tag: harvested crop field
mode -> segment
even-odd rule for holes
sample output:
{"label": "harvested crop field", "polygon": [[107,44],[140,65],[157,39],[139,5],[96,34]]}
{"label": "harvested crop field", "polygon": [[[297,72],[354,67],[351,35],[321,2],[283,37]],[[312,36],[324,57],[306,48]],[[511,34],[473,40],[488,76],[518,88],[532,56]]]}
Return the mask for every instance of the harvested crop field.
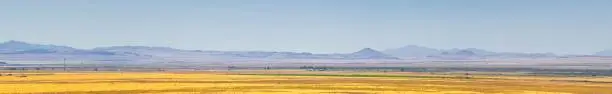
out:
{"label": "harvested crop field", "polygon": [[19,74],[27,76],[0,76],[0,93],[15,94],[53,94],[57,93],[80,94],[86,93],[105,94],[131,94],[138,93],[151,94],[166,93],[170,94],[185,93],[242,94],[291,94],[295,93],[302,94],[322,93],[339,94],[612,94],[612,79],[607,77],[546,77],[524,76],[484,76],[440,75],[413,73],[372,73],[354,74],[327,72],[276,72],[247,71],[243,72],[133,72],[115,73],[111,72],[103,73],[80,72],[62,73],[35,73]]}

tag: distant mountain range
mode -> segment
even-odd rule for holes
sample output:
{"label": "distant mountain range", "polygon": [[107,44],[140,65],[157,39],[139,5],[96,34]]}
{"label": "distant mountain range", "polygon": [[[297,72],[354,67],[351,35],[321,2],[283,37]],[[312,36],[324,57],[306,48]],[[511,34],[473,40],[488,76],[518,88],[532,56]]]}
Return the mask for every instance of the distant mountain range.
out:
{"label": "distant mountain range", "polygon": [[400,48],[385,50],[384,52],[394,56],[406,58],[406,57],[419,58],[423,58],[446,59],[471,59],[494,58],[547,58],[556,57],[557,55],[550,53],[525,53],[503,52],[497,52],[489,51],[481,49],[474,48],[458,49],[436,49],[418,46],[413,45],[409,45]]}
{"label": "distant mountain range", "polygon": [[594,55],[599,56],[612,56],[612,50],[603,50],[605,51],[601,51],[594,54]]}
{"label": "distant mountain range", "polygon": [[24,42],[18,41],[8,41],[1,44],[0,45],[0,54],[48,54],[52,53],[57,54],[88,54],[109,55],[113,55],[114,53],[105,52],[105,51],[86,50],[76,49],[71,47],[63,46],[50,45],[32,44]]}
{"label": "distant mountain range", "polygon": [[18,41],[8,41],[0,44],[0,60],[7,59],[34,60],[48,60],[46,59],[56,60],[64,58],[70,58],[71,60],[78,59],[109,61],[119,60],[124,61],[139,61],[143,60],[166,61],[190,61],[195,62],[205,60],[230,59],[323,59],[346,60],[362,60],[391,59],[400,59],[369,48],[365,48],[359,51],[353,53],[339,54],[315,54],[304,52],[275,52],[253,51],[211,51],[189,50],[184,50],[165,47],[128,46],[99,47],[92,49],[80,49],[64,46],[50,45],[34,44]]}
{"label": "distant mountain range", "polygon": [[390,55],[402,58],[413,58],[436,59],[474,59],[497,58],[547,58],[556,57],[557,55],[550,53],[523,53],[501,52],[494,52],[481,49],[474,48],[460,49],[436,49],[413,45],[408,45],[403,47],[392,49],[385,50],[384,52]]}
{"label": "distant mountain range", "polygon": [[[92,49],[78,49],[66,46],[34,44],[18,41],[8,41],[0,44],[0,60],[58,60],[63,58],[67,58],[80,60],[117,61],[124,61],[128,62],[133,61],[175,61],[196,62],[204,60],[215,60],[224,59],[228,60],[241,59],[319,59],[342,60],[388,60],[411,59],[450,59],[454,60],[459,59],[478,59],[501,58],[547,58],[556,57],[557,55],[550,53],[520,53],[498,52],[494,52],[481,49],[472,48],[462,49],[436,49],[413,45],[408,45],[403,47],[392,49],[388,49],[381,52],[370,48],[365,48],[352,53],[336,54],[316,54],[305,52],[277,52],[255,51],[212,51],[190,50],[184,50],[165,47],[128,46],[99,47]],[[612,51],[603,51],[596,54],[603,56],[612,56]]]}
{"label": "distant mountain range", "polygon": [[425,57],[427,56],[440,54],[442,51],[438,49],[436,49],[424,47],[413,45],[408,45],[403,47],[392,49],[384,50],[383,52],[388,54],[390,55],[402,57]]}
{"label": "distant mountain range", "polygon": [[349,57],[357,59],[369,59],[373,58],[380,59],[399,59],[401,58],[394,57],[378,51],[370,48],[365,48],[361,50],[347,55],[349,55]]}
{"label": "distant mountain range", "polygon": [[168,58],[183,58],[187,57],[198,58],[206,57],[209,58],[240,59],[250,59],[254,58],[265,59],[400,59],[395,57],[390,56],[378,51],[369,48],[365,48],[359,51],[353,53],[343,54],[315,54],[304,52],[299,53],[297,52],[275,52],[253,51],[211,51],[189,50],[183,50],[164,47],[155,47],[133,46],[118,46],[114,47],[105,47],[92,49],[95,51],[103,51],[120,54],[133,54],[143,56],[159,57]]}

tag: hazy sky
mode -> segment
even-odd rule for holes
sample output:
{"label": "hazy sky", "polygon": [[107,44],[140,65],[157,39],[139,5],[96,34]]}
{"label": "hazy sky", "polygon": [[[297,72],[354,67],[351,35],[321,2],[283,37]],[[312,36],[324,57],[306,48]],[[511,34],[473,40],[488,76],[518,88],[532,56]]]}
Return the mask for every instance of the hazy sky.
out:
{"label": "hazy sky", "polygon": [[0,41],[17,40],[35,43],[65,45],[79,48],[124,45],[160,46],[188,49],[213,50],[305,51],[319,53],[338,53],[351,52],[367,47],[378,49],[396,48],[407,45],[418,45],[436,48],[480,48],[494,51],[511,52],[553,52],[563,54],[587,54],[612,48],[612,0],[0,0]]}

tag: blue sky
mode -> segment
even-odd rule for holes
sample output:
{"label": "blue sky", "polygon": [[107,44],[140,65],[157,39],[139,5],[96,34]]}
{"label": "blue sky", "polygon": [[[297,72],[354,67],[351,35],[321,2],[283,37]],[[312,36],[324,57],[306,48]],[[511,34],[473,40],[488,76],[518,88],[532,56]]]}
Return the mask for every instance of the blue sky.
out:
{"label": "blue sky", "polygon": [[130,45],[153,46],[161,46],[185,49],[212,50],[249,50],[272,51],[290,51],[324,53],[338,53],[351,52],[367,47],[378,49],[396,48],[407,45],[418,45],[436,48],[477,48],[505,52],[553,52],[563,54],[589,54],[606,49],[612,49],[612,0],[607,0],[0,0],[0,41],[17,40],[35,43],[65,45],[84,49],[103,46]]}

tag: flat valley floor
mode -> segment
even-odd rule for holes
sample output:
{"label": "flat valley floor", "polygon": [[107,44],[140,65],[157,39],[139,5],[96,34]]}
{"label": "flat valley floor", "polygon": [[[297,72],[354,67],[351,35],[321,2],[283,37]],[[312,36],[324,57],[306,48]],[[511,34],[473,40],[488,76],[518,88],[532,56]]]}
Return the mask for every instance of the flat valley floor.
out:
{"label": "flat valley floor", "polygon": [[612,77],[582,77],[548,76],[510,75],[482,75],[415,73],[398,72],[378,73],[354,72],[315,72],[292,70],[280,70],[278,71],[250,71],[216,72],[212,71],[192,72],[30,72],[22,73],[12,72],[10,77],[5,70],[0,77],[0,94],[7,94],[183,94],[297,94],[612,94]]}

